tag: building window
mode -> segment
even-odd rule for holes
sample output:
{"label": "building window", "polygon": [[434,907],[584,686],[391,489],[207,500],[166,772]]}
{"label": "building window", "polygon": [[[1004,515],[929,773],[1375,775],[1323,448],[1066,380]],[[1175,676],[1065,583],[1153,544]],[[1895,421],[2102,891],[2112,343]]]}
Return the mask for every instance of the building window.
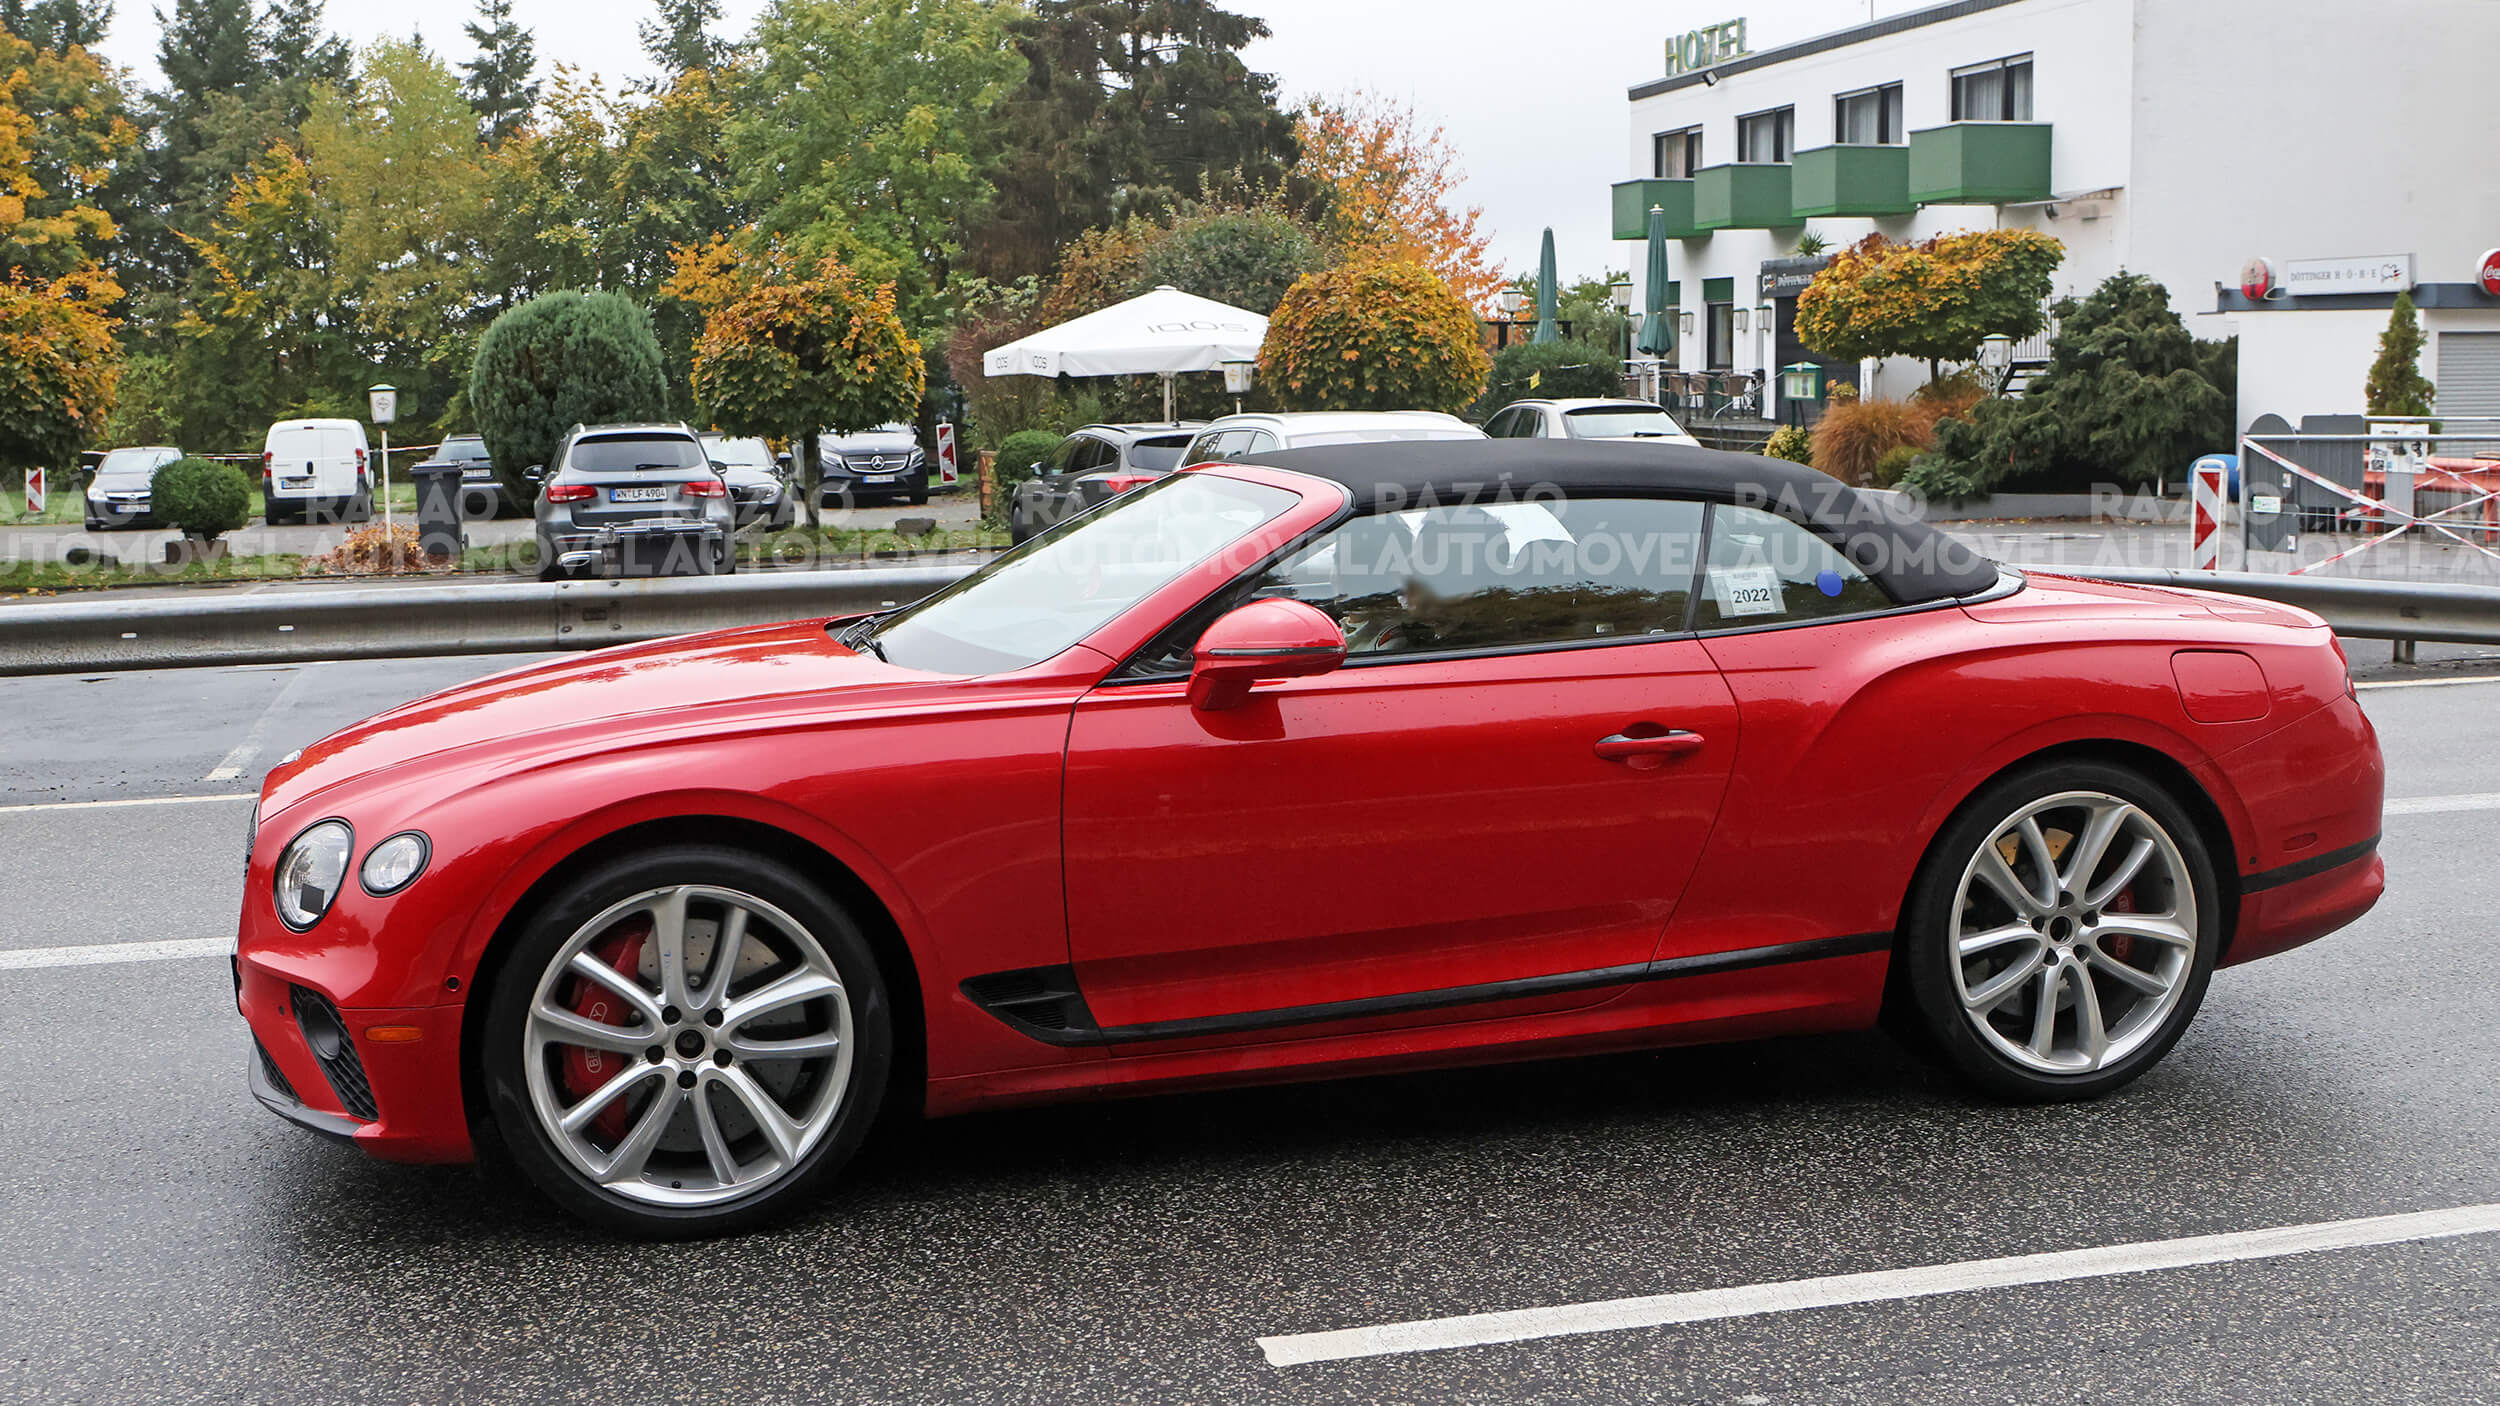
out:
{"label": "building window", "polygon": [[1708,370],[1723,371],[1732,369],[1735,338],[1734,329],[1734,307],[1732,303],[1714,302],[1706,305],[1707,329],[1706,365]]}
{"label": "building window", "polygon": [[1738,143],[1737,161],[1741,163],[1779,163],[1788,161],[1793,147],[1794,125],[1794,107],[1788,107],[1738,118]]}
{"label": "building window", "polygon": [[1837,96],[1835,100],[1835,142],[1844,145],[1891,145],[1903,142],[1902,85],[1895,83]]}
{"label": "building window", "polygon": [[1661,179],[1689,179],[1702,164],[1702,130],[1699,126],[1675,131],[1656,134],[1653,139],[1653,164],[1655,177]]}
{"label": "building window", "polygon": [[2033,58],[2024,54],[1952,71],[1952,112],[1954,121],[2033,121]]}

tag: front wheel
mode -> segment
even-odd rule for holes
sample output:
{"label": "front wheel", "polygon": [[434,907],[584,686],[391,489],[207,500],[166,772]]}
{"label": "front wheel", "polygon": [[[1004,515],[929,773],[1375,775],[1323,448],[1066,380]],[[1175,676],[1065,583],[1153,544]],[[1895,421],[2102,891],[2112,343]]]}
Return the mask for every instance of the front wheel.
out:
{"label": "front wheel", "polygon": [[874,958],[857,925],[823,893],[787,867],[738,850],[687,845],[619,858],[584,876],[538,914],[511,953],[489,1001],[480,1061],[489,1104],[504,1144],[531,1181],[568,1211],[620,1233],[664,1239],[734,1232],[789,1213],[849,1159],[877,1115],[891,1066],[891,1005]]}
{"label": "front wheel", "polygon": [[1939,835],[1922,866],[1905,917],[1902,952],[1917,1023],[1933,1049],[1958,1073],[1991,1093],[2028,1102],[2085,1098],[2118,1088],[2146,1072],[2178,1040],[2200,1004],[2220,946],[2223,910],[2213,862],[2194,823],[2171,794],[2133,770],[2097,762],[2069,762],[2035,768],[1995,782],[1963,807]]}

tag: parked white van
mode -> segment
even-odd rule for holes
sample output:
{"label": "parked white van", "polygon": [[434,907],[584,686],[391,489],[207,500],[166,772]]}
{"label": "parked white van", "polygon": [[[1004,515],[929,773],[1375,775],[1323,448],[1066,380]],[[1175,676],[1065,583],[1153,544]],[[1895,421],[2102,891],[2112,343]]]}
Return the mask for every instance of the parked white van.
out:
{"label": "parked white van", "polygon": [[315,518],[327,521],[365,522],[372,516],[373,490],[368,446],[362,422],[349,419],[307,419],[278,422],[270,427],[265,443],[262,471],[266,522],[271,524]]}

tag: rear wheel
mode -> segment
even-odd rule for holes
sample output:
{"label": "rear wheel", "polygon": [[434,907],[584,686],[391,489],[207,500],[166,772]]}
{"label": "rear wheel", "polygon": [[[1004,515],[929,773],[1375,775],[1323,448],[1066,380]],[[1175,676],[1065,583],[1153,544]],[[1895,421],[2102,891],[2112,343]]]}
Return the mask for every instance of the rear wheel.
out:
{"label": "rear wheel", "polygon": [[2035,768],[1995,782],[1963,808],[1938,837],[1924,862],[1905,918],[1902,953],[1919,1024],[1933,1050],[1965,1078],[2000,1097],[2038,1101],[2091,1097],[2119,1087],[2144,1073],[2174,1045],[2199,1007],[2220,945],[2222,909],[2213,863],[2192,820],[2166,791],[2137,772],[2103,763],[2074,761]]}
{"label": "rear wheel", "polygon": [[629,1235],[670,1238],[733,1232],[783,1215],[804,1202],[851,1156],[876,1116],[888,1079],[892,1042],[890,1004],[876,963],[856,924],[824,894],[788,868],[736,849],[686,846],[627,856],[587,874],[541,912],[512,952],[488,1004],[480,1067],[493,1117],[512,1158],[538,1187],[571,1213]]}
{"label": "rear wheel", "polygon": [[269,499],[264,503],[263,523],[268,526],[284,525],[295,520],[295,515],[292,508],[279,500]]}
{"label": "rear wheel", "polygon": [[362,523],[370,521],[373,514],[373,500],[370,485],[360,485],[347,504],[345,518],[349,523]]}

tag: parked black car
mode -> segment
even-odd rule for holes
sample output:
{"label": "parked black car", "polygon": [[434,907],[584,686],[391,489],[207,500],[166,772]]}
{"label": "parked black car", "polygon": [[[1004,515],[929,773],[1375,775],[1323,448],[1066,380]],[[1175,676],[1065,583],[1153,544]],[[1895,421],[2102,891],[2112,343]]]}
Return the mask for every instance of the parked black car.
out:
{"label": "parked black car", "polygon": [[913,426],[890,424],[851,434],[820,434],[818,441],[822,472],[818,501],[820,508],[851,506],[867,502],[906,499],[914,505],[926,503],[930,492],[930,467]]}
{"label": "parked black car", "polygon": [[452,465],[461,468],[460,516],[465,520],[489,519],[520,515],[527,509],[512,497],[496,478],[489,453],[479,435],[455,435],[446,437],[432,457],[413,467],[422,468],[439,465]]}
{"label": "parked black car", "polygon": [[1010,501],[1008,517],[1011,539],[1018,543],[1125,490],[1155,480],[1179,466],[1200,422],[1089,425],[1069,435],[1037,465],[1035,477],[1018,484]]}

